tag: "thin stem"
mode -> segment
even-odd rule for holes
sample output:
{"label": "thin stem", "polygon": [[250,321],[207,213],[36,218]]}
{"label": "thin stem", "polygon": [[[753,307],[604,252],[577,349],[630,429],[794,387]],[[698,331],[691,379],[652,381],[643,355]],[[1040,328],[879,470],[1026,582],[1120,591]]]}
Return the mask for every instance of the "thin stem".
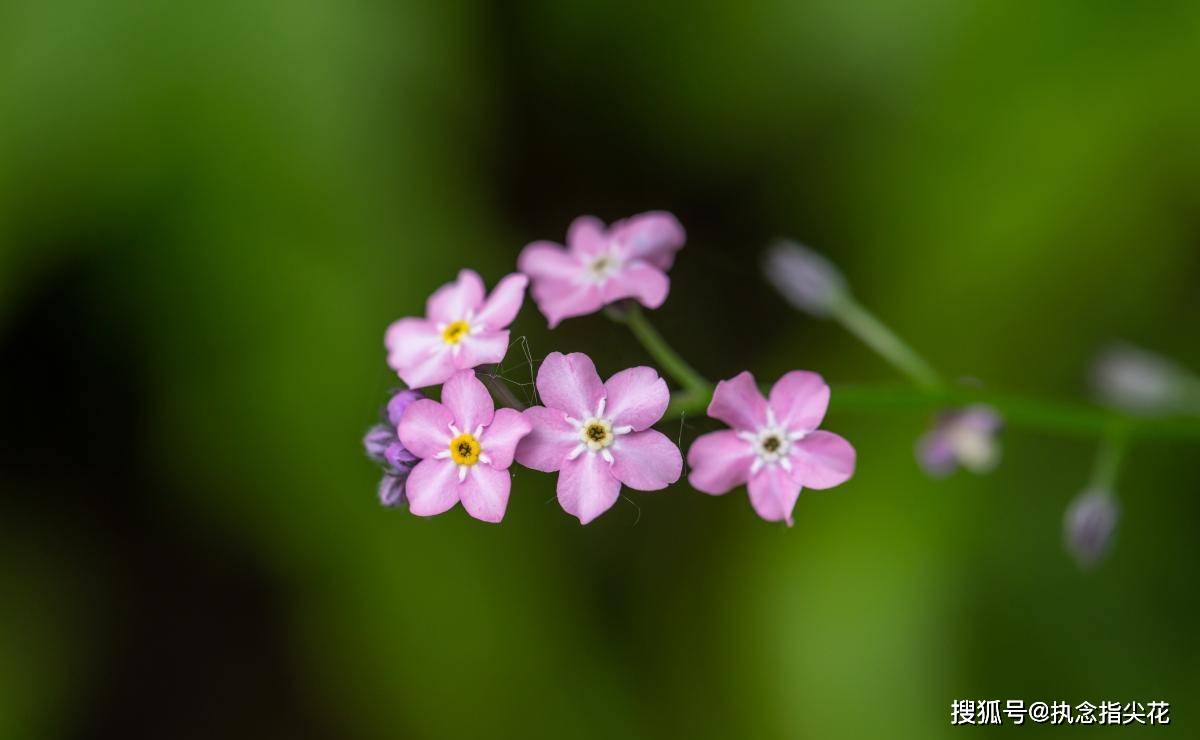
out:
{"label": "thin stem", "polygon": [[1127,436],[1124,425],[1112,425],[1102,439],[1093,471],[1090,488],[1107,491],[1111,496],[1115,490],[1115,486],[1120,463],[1127,445]]}
{"label": "thin stem", "polygon": [[[972,388],[944,388],[928,390],[899,387],[852,385],[839,385],[832,388],[831,409],[837,412],[912,412],[927,413],[947,407],[984,403],[999,411],[1008,425],[1051,433],[1091,437],[1116,433],[1124,437],[1136,436],[1200,441],[1200,419],[1180,417],[1140,417],[1083,404],[1062,402]],[[682,392],[673,394],[668,416],[702,414],[711,399],[712,386],[702,392]]]}
{"label": "thin stem", "polygon": [[630,302],[621,309],[607,311],[608,315],[615,320],[627,325],[633,334],[660,366],[670,375],[692,396],[700,396],[711,393],[712,384],[691,367],[666,341],[646,319],[638,304]]}
{"label": "thin stem", "polygon": [[830,315],[844,327],[890,363],[919,387],[929,390],[940,387],[942,382],[937,372],[915,351],[894,332],[848,294],[842,294],[831,306]]}

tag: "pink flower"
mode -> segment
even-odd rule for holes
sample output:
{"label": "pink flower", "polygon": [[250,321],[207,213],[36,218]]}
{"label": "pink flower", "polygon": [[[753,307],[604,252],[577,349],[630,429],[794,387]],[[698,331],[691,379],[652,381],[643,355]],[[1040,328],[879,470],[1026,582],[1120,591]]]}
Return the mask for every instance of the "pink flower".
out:
{"label": "pink flower", "polygon": [[689,481],[697,490],[719,495],[747,483],[751,503],[758,514],[768,521],[785,521],[792,525],[792,511],[802,488],[827,489],[845,482],[854,472],[856,457],[855,449],[843,438],[830,432],[816,430],[826,413],[831,391],[818,373],[793,370],[780,378],[771,389],[768,401],[760,392],[751,373],[743,372],[731,379],[718,383],[707,411],[708,415],[724,422],[733,428],[699,436],[688,451]]}
{"label": "pink flower", "polygon": [[635,367],[620,371],[602,383],[591,359],[583,353],[564,355],[555,351],[542,362],[535,384],[546,406],[532,407],[523,412],[533,431],[519,443],[516,459],[524,466],[544,472],[558,472],[557,497],[563,508],[585,525],[610,508],[617,499],[622,484],[641,491],[660,490],[680,479],[683,457],[674,443],[662,433],[649,428],[663,416],[670,398],[665,381],[650,367]]}
{"label": "pink flower", "polygon": [[471,516],[482,521],[499,522],[504,516],[512,482],[508,473],[518,441],[530,432],[530,423],[516,410],[504,408],[495,411],[492,398],[471,370],[460,370],[448,379],[442,389],[442,404],[429,399],[415,400],[405,411],[398,426],[399,439],[406,449],[421,459],[408,477],[406,489],[410,512],[420,516],[431,516],[447,511],[460,501]]}
{"label": "pink flower", "polygon": [[486,299],[483,281],[473,270],[461,270],[456,282],[443,285],[427,301],[425,318],[403,318],[393,323],[386,332],[385,345],[388,351],[388,363],[411,389],[442,383],[456,371],[503,360],[509,345],[509,333],[507,329],[520,309],[528,278],[516,272],[503,278]]}
{"label": "pink flower", "polygon": [[567,250],[554,242],[538,241],[527,245],[519,256],[518,268],[533,280],[532,296],[552,328],[566,318],[593,313],[605,305],[627,298],[633,298],[648,308],[658,308],[665,300],[670,286],[666,272],[672,265],[675,253],[685,243],[685,232],[677,219],[667,212],[648,212],[617,222],[607,230],[601,220],[591,216],[578,217],[570,226],[567,236]]}

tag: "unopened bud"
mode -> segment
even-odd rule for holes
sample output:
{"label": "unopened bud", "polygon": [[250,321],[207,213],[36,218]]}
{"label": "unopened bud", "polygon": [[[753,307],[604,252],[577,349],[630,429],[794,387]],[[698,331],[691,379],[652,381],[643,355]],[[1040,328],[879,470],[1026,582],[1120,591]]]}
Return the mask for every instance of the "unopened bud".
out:
{"label": "unopened bud", "polygon": [[1112,406],[1130,411],[1149,413],[1165,413],[1195,410],[1200,382],[1196,377],[1168,359],[1148,351],[1126,344],[1110,346],[1097,357],[1092,370],[1092,383],[1101,401]]}
{"label": "unopened bud", "polygon": [[1119,516],[1118,506],[1111,493],[1107,489],[1093,488],[1084,491],[1071,502],[1064,515],[1064,540],[1066,548],[1082,568],[1090,568],[1097,564],[1108,550]]}
{"label": "unopened bud", "polygon": [[791,305],[800,310],[819,316],[828,316],[836,303],[848,292],[844,278],[832,262],[813,250],[794,242],[784,241],[769,247],[763,259],[762,266],[767,279]]}

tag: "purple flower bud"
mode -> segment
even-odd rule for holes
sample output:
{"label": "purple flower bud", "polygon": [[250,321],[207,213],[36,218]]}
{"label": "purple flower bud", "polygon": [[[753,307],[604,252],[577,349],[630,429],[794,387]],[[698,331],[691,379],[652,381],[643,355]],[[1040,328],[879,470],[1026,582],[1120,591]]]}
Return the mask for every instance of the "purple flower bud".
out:
{"label": "purple flower bud", "polygon": [[419,458],[406,449],[399,441],[392,441],[386,448],[383,455],[385,463],[395,470],[410,470],[419,460]]}
{"label": "purple flower bud", "polygon": [[1082,568],[1090,568],[1099,562],[1109,547],[1119,516],[1119,509],[1111,493],[1104,489],[1088,489],[1075,498],[1067,508],[1064,517],[1064,540],[1066,548]]}
{"label": "purple flower bud", "polygon": [[919,464],[931,476],[944,477],[952,473],[960,466],[974,473],[980,474],[988,472],[1000,461],[1000,450],[997,439],[1003,421],[997,411],[989,406],[980,404],[939,415],[934,427],[917,441],[916,455]]}
{"label": "purple flower bud", "polygon": [[387,462],[386,454],[390,444],[397,443],[395,427],[383,424],[377,424],[369,429],[363,439],[363,443],[367,457],[373,461],[382,464]]}
{"label": "purple flower bud", "polygon": [[385,474],[380,481],[378,488],[378,494],[380,502],[383,506],[391,508],[405,506],[407,502],[405,487],[409,473],[406,469],[401,475]]}
{"label": "purple flower bud", "polygon": [[771,246],[764,256],[762,266],[767,279],[791,305],[798,309],[819,316],[827,316],[836,302],[846,294],[847,290],[844,278],[834,265],[824,257],[808,248],[794,242],[784,241]]}
{"label": "purple flower bud", "polygon": [[378,487],[380,502],[385,506],[394,507],[406,504],[405,485],[408,475],[419,459],[403,446],[397,435],[397,427],[404,412],[412,402],[424,397],[420,392],[409,390],[399,390],[392,396],[382,413],[387,422],[373,426],[364,437],[363,443],[368,458],[384,467],[385,474]]}
{"label": "purple flower bud", "polygon": [[1092,384],[1101,401],[1112,406],[1134,412],[1157,413],[1181,411],[1194,404],[1200,395],[1200,380],[1167,358],[1128,344],[1116,344],[1102,351],[1094,363],[1092,370]]}
{"label": "purple flower bud", "polygon": [[393,396],[387,404],[385,410],[386,418],[393,427],[397,427],[404,412],[411,403],[424,397],[420,392],[413,390],[398,390]]}

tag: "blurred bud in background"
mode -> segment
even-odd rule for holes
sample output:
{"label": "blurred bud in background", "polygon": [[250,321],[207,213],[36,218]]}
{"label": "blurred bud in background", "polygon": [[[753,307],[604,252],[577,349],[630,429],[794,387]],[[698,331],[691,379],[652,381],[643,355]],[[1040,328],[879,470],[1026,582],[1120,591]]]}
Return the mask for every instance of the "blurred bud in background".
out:
{"label": "blurred bud in background", "polygon": [[364,436],[363,443],[367,457],[383,467],[384,475],[378,486],[378,493],[381,504],[388,507],[403,506],[406,502],[404,491],[407,478],[418,459],[401,444],[397,436],[397,426],[404,412],[412,402],[424,397],[421,393],[411,390],[401,390],[395,392],[383,411],[385,422],[374,426]]}
{"label": "blurred bud in background", "polygon": [[783,241],[769,247],[764,256],[762,266],[767,279],[791,305],[800,310],[819,316],[827,316],[836,304],[847,292],[845,280],[839,271],[828,259],[808,248],[795,242]]}
{"label": "blurred bud in background", "polygon": [[1119,515],[1118,506],[1110,490],[1101,488],[1091,488],[1078,495],[1069,505],[1064,516],[1064,540],[1066,548],[1082,569],[1090,568],[1097,564],[1109,548]]}
{"label": "blurred bud in background", "polygon": [[1098,355],[1092,369],[1092,385],[1100,401],[1108,405],[1129,411],[1145,413],[1200,413],[1200,379],[1185,370],[1167,358],[1128,344],[1117,344],[1107,348]]}
{"label": "blurred bud in background", "polygon": [[923,435],[917,442],[916,455],[919,464],[930,476],[945,477],[961,467],[978,474],[986,473],[993,469],[1000,460],[998,434],[1002,426],[1002,418],[996,410],[987,405],[974,405],[963,409],[939,414],[934,427]]}

